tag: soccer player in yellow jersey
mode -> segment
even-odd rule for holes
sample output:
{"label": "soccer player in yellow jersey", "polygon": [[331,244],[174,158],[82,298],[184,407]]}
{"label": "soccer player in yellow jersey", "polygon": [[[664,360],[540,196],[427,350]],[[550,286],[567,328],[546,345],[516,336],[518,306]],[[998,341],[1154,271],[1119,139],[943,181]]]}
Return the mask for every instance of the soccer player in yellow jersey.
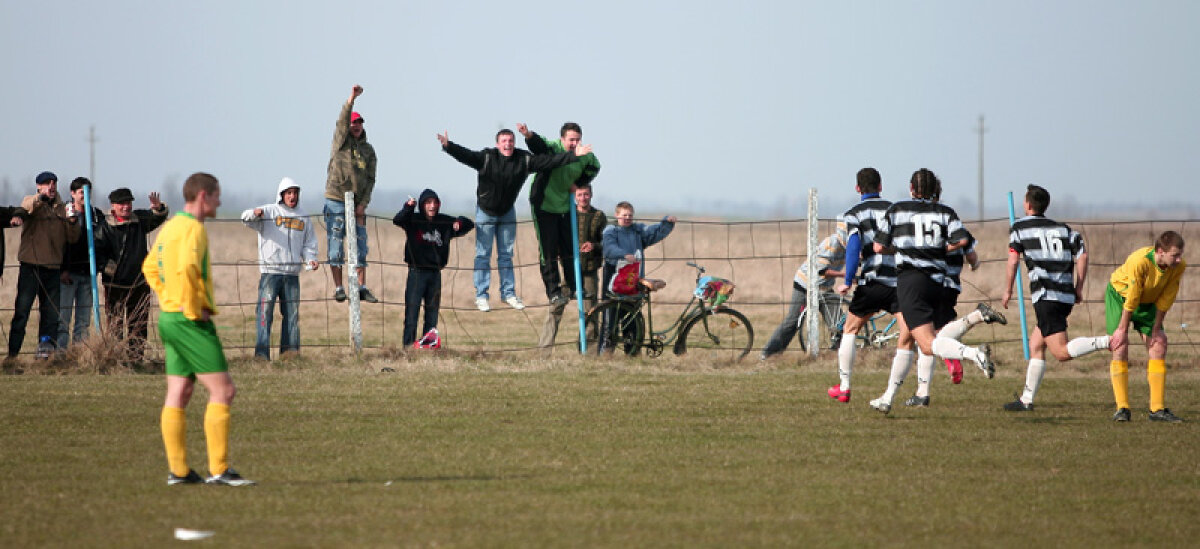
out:
{"label": "soccer player in yellow jersey", "polygon": [[[256,484],[240,475],[227,464],[230,405],[236,392],[211,316],[216,314],[207,237],[203,221],[214,216],[220,204],[220,187],[217,179],[208,173],[194,173],[186,180],[183,187],[185,208],[163,226],[142,266],[145,277],[157,296],[160,305],[159,332],[166,354],[167,393],[161,415],[161,427],[169,469],[167,485],[206,483],[233,486],[245,486]],[[185,408],[192,394],[197,379],[210,393],[204,421],[210,476],[205,480],[187,466]]]}
{"label": "soccer player in yellow jersey", "polygon": [[1167,231],[1158,238],[1153,247],[1147,247],[1135,250],[1112,275],[1106,290],[1106,320],[1113,357],[1110,367],[1110,372],[1117,410],[1113,417],[1115,421],[1123,422],[1131,420],[1128,395],[1128,328],[1132,324],[1146,344],[1149,358],[1147,375],[1150,389],[1149,419],[1153,421],[1182,422],[1164,404],[1167,340],[1163,327],[1164,316],[1174,302],[1186,264],[1182,258],[1184,243],[1182,236],[1173,231]]}

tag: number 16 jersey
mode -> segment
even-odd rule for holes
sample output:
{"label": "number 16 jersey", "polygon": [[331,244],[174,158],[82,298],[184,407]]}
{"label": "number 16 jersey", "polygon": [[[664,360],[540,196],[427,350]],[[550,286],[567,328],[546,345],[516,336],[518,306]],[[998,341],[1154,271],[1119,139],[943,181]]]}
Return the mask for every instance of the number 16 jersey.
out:
{"label": "number 16 jersey", "polygon": [[1017,220],[1010,229],[1009,248],[1018,253],[1024,255],[1029,274],[1032,299],[1035,303],[1044,299],[1069,304],[1075,304],[1074,267],[1075,261],[1086,251],[1082,236],[1067,225],[1038,215],[1030,215]]}

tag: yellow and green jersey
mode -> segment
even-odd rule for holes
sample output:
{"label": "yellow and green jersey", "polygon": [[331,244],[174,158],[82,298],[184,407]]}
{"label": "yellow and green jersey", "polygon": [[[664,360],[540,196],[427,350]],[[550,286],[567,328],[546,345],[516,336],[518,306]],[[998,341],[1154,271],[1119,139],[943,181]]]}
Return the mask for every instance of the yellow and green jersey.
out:
{"label": "yellow and green jersey", "polygon": [[1134,251],[1110,277],[1110,283],[1114,290],[1123,297],[1125,310],[1134,311],[1142,304],[1153,304],[1159,312],[1165,312],[1172,306],[1177,294],[1181,277],[1187,265],[1182,259],[1177,265],[1164,270],[1159,268],[1154,259],[1154,246],[1149,246]]}
{"label": "yellow and green jersey", "polygon": [[143,264],[143,272],[147,281],[158,297],[160,308],[163,312],[182,312],[185,317],[193,321],[200,320],[203,309],[208,309],[213,316],[217,313],[214,298],[207,235],[204,225],[187,212],[180,212],[163,225],[149,254]]}

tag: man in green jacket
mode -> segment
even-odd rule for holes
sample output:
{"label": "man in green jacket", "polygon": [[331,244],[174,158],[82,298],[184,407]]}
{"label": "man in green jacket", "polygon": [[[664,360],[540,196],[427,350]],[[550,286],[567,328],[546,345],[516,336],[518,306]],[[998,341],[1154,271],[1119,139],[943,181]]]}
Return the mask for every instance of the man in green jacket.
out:
{"label": "man in green jacket", "polygon": [[329,164],[323,211],[328,239],[328,259],[335,286],[334,299],[340,303],[348,298],[342,283],[344,259],[343,245],[347,223],[345,204],[345,192],[354,192],[355,208],[354,214],[358,256],[356,267],[359,286],[359,299],[372,303],[379,302],[365,285],[366,257],[368,252],[365,210],[370,201],[375,184],[377,159],[373,147],[368,143],[361,115],[353,110],[355,99],[363,93],[363,87],[355,85],[349,98],[342,107],[336,125]]}
{"label": "man in green jacket", "polygon": [[[575,288],[571,231],[570,218],[571,196],[578,187],[589,185],[601,168],[594,154],[588,153],[576,162],[559,167],[547,172],[540,172],[535,175],[530,192],[530,201],[539,243],[539,254],[541,274],[551,306],[560,306],[567,303]],[[583,131],[578,123],[567,122],[561,127],[559,141],[548,142],[524,124],[518,124],[518,131],[524,136],[528,149],[535,154],[560,153],[566,151],[574,151],[581,141]],[[559,270],[560,264],[562,268],[561,277]]]}

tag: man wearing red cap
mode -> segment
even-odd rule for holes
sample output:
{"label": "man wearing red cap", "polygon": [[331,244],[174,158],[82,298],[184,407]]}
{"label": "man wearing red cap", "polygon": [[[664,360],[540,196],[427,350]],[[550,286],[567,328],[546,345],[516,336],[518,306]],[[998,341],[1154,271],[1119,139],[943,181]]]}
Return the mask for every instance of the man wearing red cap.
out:
{"label": "man wearing red cap", "polygon": [[336,287],[334,297],[339,302],[345,301],[347,297],[342,280],[344,260],[343,243],[346,229],[345,192],[354,192],[355,207],[354,211],[358,258],[356,267],[359,287],[359,299],[373,303],[379,302],[365,284],[366,256],[368,252],[365,209],[369,203],[375,183],[376,171],[376,153],[368,142],[363,125],[363,117],[353,110],[354,100],[363,93],[363,87],[355,85],[349,98],[342,107],[335,130],[330,158],[323,211],[328,239],[328,260]]}

